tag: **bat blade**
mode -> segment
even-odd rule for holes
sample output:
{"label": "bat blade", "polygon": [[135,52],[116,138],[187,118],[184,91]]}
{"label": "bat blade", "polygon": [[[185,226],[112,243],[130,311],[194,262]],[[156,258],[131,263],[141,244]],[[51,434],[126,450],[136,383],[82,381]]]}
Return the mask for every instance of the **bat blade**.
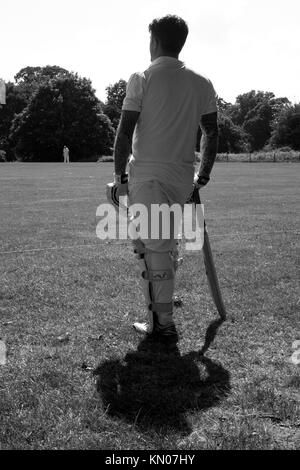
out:
{"label": "bat blade", "polygon": [[213,299],[219,314],[222,319],[225,320],[227,315],[224,303],[222,297],[218,279],[215,267],[211,249],[208,234],[205,226],[204,229],[204,240],[203,249],[202,249],[205,267],[207,278],[211,293]]}
{"label": "bat blade", "polygon": [[[226,320],[227,315],[224,303],[222,297],[218,279],[214,262],[208,234],[205,221],[204,222],[204,241],[202,251],[204,260],[205,268],[211,295],[215,304],[221,319]],[[195,204],[201,204],[200,195],[199,190],[195,189],[194,191],[193,198]]]}

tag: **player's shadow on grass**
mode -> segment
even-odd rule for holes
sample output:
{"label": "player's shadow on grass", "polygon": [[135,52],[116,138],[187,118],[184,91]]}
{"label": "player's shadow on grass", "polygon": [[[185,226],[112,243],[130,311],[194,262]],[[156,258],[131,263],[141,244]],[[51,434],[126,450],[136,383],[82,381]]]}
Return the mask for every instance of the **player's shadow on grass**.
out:
{"label": "player's shadow on grass", "polygon": [[166,346],[144,339],[139,345],[136,351],[127,353],[123,360],[112,360],[102,363],[93,373],[98,376],[97,383],[97,389],[101,397],[102,403],[108,415],[122,419],[134,425],[142,431],[153,429],[161,433],[171,430],[186,434],[191,432],[186,416],[187,412],[206,410],[216,405],[227,396],[230,390],[230,373],[219,364],[203,356],[202,352],[191,352],[181,356],[176,345],[171,350]]}

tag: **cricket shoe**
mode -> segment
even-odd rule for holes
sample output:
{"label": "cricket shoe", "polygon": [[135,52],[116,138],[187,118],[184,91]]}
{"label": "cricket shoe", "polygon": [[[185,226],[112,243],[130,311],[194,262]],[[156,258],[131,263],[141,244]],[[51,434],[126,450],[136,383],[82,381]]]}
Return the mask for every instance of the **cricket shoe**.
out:
{"label": "cricket shoe", "polygon": [[165,340],[174,342],[178,342],[178,334],[176,330],[175,324],[173,322],[165,326],[154,325],[153,330],[150,325],[151,324],[145,323],[141,323],[137,322],[132,325],[136,332],[145,335],[150,338],[160,340]]}

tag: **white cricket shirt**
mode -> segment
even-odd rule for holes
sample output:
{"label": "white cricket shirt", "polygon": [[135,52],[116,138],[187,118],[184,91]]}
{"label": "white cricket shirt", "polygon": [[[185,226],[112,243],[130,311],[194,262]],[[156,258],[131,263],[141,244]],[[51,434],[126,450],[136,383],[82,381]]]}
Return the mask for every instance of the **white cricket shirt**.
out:
{"label": "white cricket shirt", "polygon": [[122,110],[139,111],[140,115],[135,128],[132,147],[133,153],[129,165],[130,178],[132,182],[143,182],[155,179],[163,183],[174,185],[183,189],[188,187],[190,191],[194,176],[195,149],[197,132],[201,115],[216,112],[216,94],[212,84],[208,79],[187,68],[182,61],[168,56],[162,56],[153,61],[147,70],[142,73],[134,73],[129,79]]}

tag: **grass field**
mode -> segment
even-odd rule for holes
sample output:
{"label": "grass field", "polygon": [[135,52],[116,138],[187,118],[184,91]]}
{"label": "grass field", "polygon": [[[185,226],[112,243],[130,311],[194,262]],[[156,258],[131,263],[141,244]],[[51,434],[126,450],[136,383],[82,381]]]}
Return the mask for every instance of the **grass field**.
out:
{"label": "grass field", "polygon": [[96,208],[105,198],[105,184],[111,180],[112,164],[5,164],[0,164],[0,337],[6,341],[8,351],[7,364],[0,367],[0,449],[170,449],[300,449],[300,384],[299,367],[290,362],[293,341],[300,339],[299,318],[299,285],[297,279],[296,251],[299,232],[297,213],[299,206],[299,166],[295,163],[229,163],[216,163],[210,185],[202,191],[206,220],[223,294],[230,318],[220,324],[208,288],[200,253],[184,252],[184,263],[178,273],[176,293],[183,297],[183,307],[176,309],[175,319],[181,337],[176,349],[139,339],[132,330],[132,321],[143,317],[144,303],[138,287],[139,280],[130,242],[102,242],[96,238]]}

